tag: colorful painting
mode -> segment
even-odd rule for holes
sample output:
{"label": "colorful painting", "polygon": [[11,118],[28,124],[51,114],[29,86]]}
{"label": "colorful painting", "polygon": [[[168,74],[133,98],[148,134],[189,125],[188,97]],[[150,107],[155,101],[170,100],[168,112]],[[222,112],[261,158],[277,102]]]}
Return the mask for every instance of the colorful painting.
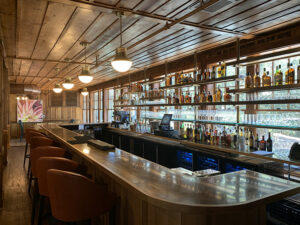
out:
{"label": "colorful painting", "polygon": [[43,120],[43,112],[42,101],[40,100],[17,100],[17,121],[21,120],[23,122],[42,122]]}

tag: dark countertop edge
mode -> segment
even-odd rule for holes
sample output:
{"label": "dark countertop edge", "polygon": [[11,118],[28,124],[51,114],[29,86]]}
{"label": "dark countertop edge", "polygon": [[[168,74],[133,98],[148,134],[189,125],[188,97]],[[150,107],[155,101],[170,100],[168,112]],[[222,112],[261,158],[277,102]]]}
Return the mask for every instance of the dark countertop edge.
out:
{"label": "dark countertop edge", "polygon": [[[176,209],[180,208],[180,210],[189,212],[194,211],[199,212],[199,210],[209,211],[210,210],[214,210],[212,211],[219,210],[223,211],[226,209],[234,209],[234,208],[238,209],[241,207],[250,207],[261,204],[264,200],[266,204],[273,202],[298,193],[300,192],[300,186],[295,188],[289,188],[283,192],[274,194],[271,194],[259,199],[240,203],[232,204],[215,204],[217,205],[209,204],[184,204],[180,202],[175,201],[173,202],[151,196],[146,193],[144,193],[141,189],[137,188],[130,183],[128,183],[125,179],[114,172],[108,169],[81,152],[73,145],[69,143],[42,125],[41,127],[52,135],[60,141],[65,145],[76,151],[76,153],[83,157],[106,173],[106,174],[115,176],[114,180],[117,182],[122,182],[126,186],[133,189],[139,193],[139,195],[145,196],[148,201],[155,204],[159,206],[163,206],[169,209],[176,208]],[[242,171],[232,172],[234,173],[242,173],[246,171],[244,170]],[[56,128],[66,129],[59,126]],[[217,176],[221,176],[224,174],[216,175]],[[69,130],[68,130],[70,132],[74,132]],[[291,181],[289,182],[296,183]],[[184,174],[181,176],[185,176]]]}

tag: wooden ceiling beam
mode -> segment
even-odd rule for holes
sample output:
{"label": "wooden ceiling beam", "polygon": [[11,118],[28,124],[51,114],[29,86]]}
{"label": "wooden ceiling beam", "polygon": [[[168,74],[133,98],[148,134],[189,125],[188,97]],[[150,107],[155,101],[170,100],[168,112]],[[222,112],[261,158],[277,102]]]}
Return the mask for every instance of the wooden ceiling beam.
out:
{"label": "wooden ceiling beam", "polygon": [[[149,19],[154,22],[165,23],[172,23],[178,20],[167,17],[142,11],[131,9],[123,7],[119,7],[112,5],[104,3],[98,2],[94,2],[86,0],[49,0],[51,1],[58,2],[66,4],[70,4],[75,5],[79,7],[85,6],[85,8],[90,7],[97,7],[101,12],[110,13],[114,13],[115,11],[119,11],[124,12],[126,16],[134,15],[136,18],[141,19]],[[206,31],[229,34],[237,36],[248,36],[248,34],[241,32],[234,31],[211,26],[203,25],[190,22],[181,20],[180,24],[184,25],[188,28],[192,28],[193,29],[197,28]],[[186,18],[190,17],[189,13],[188,13]],[[194,13],[190,14],[193,15]]]}

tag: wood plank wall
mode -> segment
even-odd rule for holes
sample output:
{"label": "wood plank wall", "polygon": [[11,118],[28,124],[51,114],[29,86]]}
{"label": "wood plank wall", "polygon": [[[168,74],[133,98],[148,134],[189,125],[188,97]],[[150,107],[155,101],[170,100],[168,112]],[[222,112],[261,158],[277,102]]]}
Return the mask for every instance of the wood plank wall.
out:
{"label": "wood plank wall", "polygon": [[[43,112],[45,116],[44,122],[59,122],[64,123],[69,122],[72,118],[77,122],[82,122],[82,103],[80,99],[79,93],[77,93],[77,99],[78,101],[77,106],[67,106],[66,95],[63,91],[62,95],[63,99],[62,106],[56,106],[58,107],[51,106],[51,96],[52,91],[42,92],[37,98],[42,100],[43,104]],[[19,138],[20,134],[20,130],[19,126],[17,122],[17,102],[16,97],[19,95],[14,94],[10,94],[9,99],[10,97],[10,136],[13,138]],[[24,124],[25,127],[34,125],[33,123]]]}
{"label": "wood plank wall", "polygon": [[5,68],[4,55],[4,50],[3,45],[4,44],[0,43],[0,208],[2,208],[3,198],[2,181],[3,169],[4,163],[3,165],[4,158],[3,160],[3,155],[5,155],[4,150],[4,145],[9,143],[4,143],[3,140],[3,133],[9,129],[9,91],[8,72],[6,66]]}

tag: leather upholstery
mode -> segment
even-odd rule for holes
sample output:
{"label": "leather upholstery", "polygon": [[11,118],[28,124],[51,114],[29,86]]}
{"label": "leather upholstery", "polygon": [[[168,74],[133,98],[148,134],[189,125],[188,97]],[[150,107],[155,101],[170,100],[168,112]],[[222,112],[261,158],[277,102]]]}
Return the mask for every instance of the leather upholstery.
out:
{"label": "leather upholstery", "polygon": [[48,190],[52,214],[56,219],[66,222],[73,222],[93,218],[109,211],[114,205],[116,201],[116,196],[112,193],[107,191],[106,185],[97,184],[93,181],[79,174],[74,173],[55,169],[51,169],[47,171]]}
{"label": "leather upholstery", "polygon": [[32,174],[35,177],[37,177],[37,169],[36,164],[37,160],[41,157],[64,157],[65,151],[64,149],[58,147],[50,146],[40,146],[42,147],[37,147],[31,150],[30,158]]}
{"label": "leather upholstery", "polygon": [[46,137],[38,136],[34,136],[30,138],[30,148],[31,150],[37,147],[44,146],[51,146],[53,144],[53,140],[50,139]]}
{"label": "leather upholstery", "polygon": [[53,157],[40,157],[36,162],[37,174],[39,191],[40,195],[47,196],[48,196],[47,175],[47,171],[50,169],[57,169],[61,170],[66,171],[76,172],[78,168],[78,163],[72,160],[66,159],[67,158]]}
{"label": "leather upholstery", "polygon": [[36,136],[40,136],[44,137],[45,135],[41,133],[36,130],[32,129],[28,130],[30,129],[26,129],[25,135],[26,143],[30,143],[30,141],[31,137]]}

